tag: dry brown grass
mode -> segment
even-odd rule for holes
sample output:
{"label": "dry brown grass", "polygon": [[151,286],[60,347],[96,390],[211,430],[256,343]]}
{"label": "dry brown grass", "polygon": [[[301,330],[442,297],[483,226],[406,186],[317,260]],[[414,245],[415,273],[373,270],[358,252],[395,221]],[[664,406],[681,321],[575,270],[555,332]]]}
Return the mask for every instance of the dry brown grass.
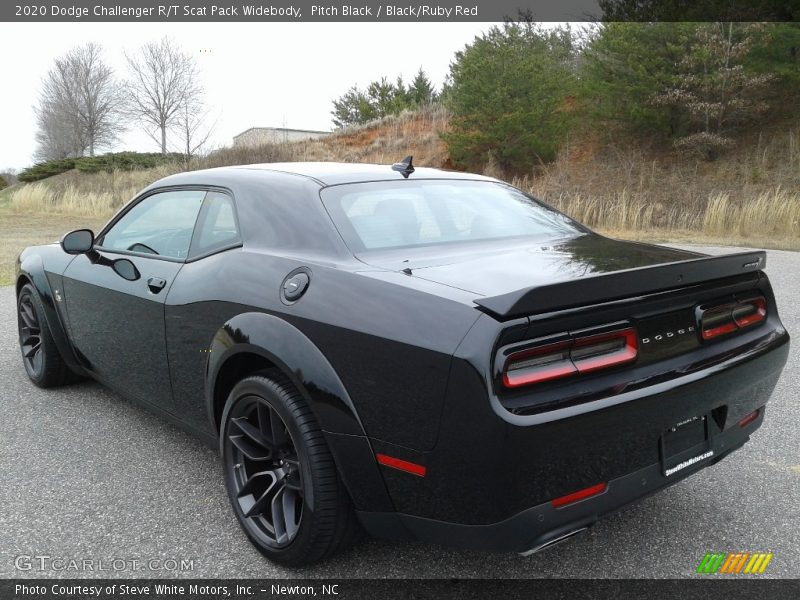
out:
{"label": "dry brown grass", "polygon": [[7,192],[9,207],[14,212],[28,214],[52,214],[93,217],[108,217],[134,196],[142,188],[159,179],[182,170],[181,165],[166,165],[158,168],[138,171],[119,171],[84,174],[73,171],[58,175],[36,183],[19,185]]}
{"label": "dry brown grass", "polygon": [[711,240],[722,243],[797,249],[800,245],[800,126],[783,124],[770,129],[745,135],[740,139],[736,148],[715,162],[692,160],[662,150],[622,143],[605,143],[589,138],[567,147],[553,164],[538,168],[534,176],[514,179],[515,184],[544,199],[564,212],[593,228],[621,233],[623,237],[645,239],[653,231],[666,232],[672,235],[660,236],[680,241]]}
{"label": "dry brown grass", "polygon": [[20,214],[6,206],[2,206],[0,210],[0,285],[8,285],[13,283],[17,256],[26,246],[53,242],[58,240],[65,232],[82,227],[89,227],[97,231],[105,223],[105,219],[96,217],[84,217],[61,215],[33,214]]}
{"label": "dry brown grass", "polygon": [[656,229],[624,230],[601,227],[596,229],[597,232],[609,237],[655,244],[702,245],[713,246],[727,246],[800,251],[800,238],[775,238],[759,236],[719,235],[707,234],[701,231],[691,230],[662,230]]}
{"label": "dry brown grass", "polygon": [[676,205],[666,206],[660,203],[650,203],[625,191],[603,198],[564,194],[547,198],[553,206],[590,227],[619,233],[623,237],[643,239],[652,231],[672,232],[672,239],[690,237],[728,241],[736,240],[754,244],[756,240],[762,240],[769,247],[800,248],[800,193],[790,193],[779,187],[765,191],[752,200],[733,200],[729,193],[714,193],[705,201],[693,206]]}
{"label": "dry brown grass", "polygon": [[800,192],[790,192],[778,186],[773,189],[762,192],[756,197],[746,201],[733,201],[728,193],[720,193],[709,198],[703,218],[703,232],[714,235],[737,235],[743,237],[758,235],[766,235],[774,239],[789,238],[800,239]]}

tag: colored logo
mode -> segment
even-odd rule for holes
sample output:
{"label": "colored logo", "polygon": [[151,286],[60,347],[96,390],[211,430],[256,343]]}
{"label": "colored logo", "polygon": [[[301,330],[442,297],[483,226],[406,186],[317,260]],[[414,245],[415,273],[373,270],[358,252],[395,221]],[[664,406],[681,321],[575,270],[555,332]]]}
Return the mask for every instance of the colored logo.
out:
{"label": "colored logo", "polygon": [[767,566],[773,557],[773,553],[750,553],[746,552],[734,553],[721,553],[706,553],[704,557],[697,568],[696,572],[703,574],[763,574]]}

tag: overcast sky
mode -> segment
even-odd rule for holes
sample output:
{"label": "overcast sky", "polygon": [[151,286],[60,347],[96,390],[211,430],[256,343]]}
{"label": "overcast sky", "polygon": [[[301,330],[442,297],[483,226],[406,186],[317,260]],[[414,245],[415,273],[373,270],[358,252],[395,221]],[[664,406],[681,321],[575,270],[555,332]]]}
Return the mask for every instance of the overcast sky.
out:
{"label": "overcast sky", "polygon": [[[35,146],[35,122],[34,109],[42,79],[51,67],[53,59],[79,44],[92,41],[103,45],[107,62],[122,76],[125,68],[123,50],[133,51],[143,43],[169,35],[198,59],[213,117],[217,119],[212,146],[231,145],[232,136],[254,125],[327,130],[331,129],[331,100],[343,94],[353,83],[362,87],[381,76],[412,78],[421,65],[439,88],[444,80],[454,53],[492,24],[470,23],[54,23],[1,24],[0,29],[1,82],[0,170],[30,166]],[[134,124],[114,150],[158,151],[159,147]]]}

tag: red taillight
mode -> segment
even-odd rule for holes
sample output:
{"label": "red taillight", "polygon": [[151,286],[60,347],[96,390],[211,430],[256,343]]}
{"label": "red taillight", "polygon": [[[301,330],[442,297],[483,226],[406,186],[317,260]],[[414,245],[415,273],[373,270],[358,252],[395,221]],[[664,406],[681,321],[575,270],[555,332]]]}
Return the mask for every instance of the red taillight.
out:
{"label": "red taillight", "polygon": [[606,490],[607,484],[605,483],[601,483],[570,494],[551,500],[552,507],[558,508],[601,494]]}
{"label": "red taillight", "polygon": [[636,331],[631,328],[625,330],[582,338],[578,338],[575,342],[570,355],[579,373],[587,373],[602,369],[627,363],[635,360],[638,352],[638,341]]}
{"label": "red taillight", "polygon": [[756,324],[766,319],[766,302],[764,298],[756,298],[756,299],[741,303],[735,307],[732,312],[733,319],[739,328],[744,328]]}
{"label": "red taillight", "polygon": [[582,337],[522,350],[509,355],[505,363],[502,376],[504,387],[513,388],[560,379],[576,374],[583,374],[628,363],[636,359],[638,352],[638,341],[635,328],[626,329]]}
{"label": "red taillight", "polygon": [[704,339],[708,340],[737,330],[738,328],[734,322],[730,322],[717,326],[703,328],[702,333]]}
{"label": "red taillight", "polygon": [[376,459],[379,464],[403,471],[417,476],[424,477],[427,470],[425,466],[414,463],[383,454],[376,454]]}
{"label": "red taillight", "polygon": [[526,350],[512,354],[507,360],[503,375],[503,382],[506,387],[512,388],[562,378],[578,372],[569,355],[572,340]]}
{"label": "red taillight", "polygon": [[741,301],[737,303],[706,309],[701,309],[700,316],[700,327],[702,338],[707,341],[759,323],[766,319],[766,300],[762,297]]}

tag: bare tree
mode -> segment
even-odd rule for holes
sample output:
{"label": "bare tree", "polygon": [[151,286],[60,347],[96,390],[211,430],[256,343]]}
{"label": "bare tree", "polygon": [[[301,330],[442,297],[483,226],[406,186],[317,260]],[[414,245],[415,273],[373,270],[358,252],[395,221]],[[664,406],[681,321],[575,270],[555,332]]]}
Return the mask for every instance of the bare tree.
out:
{"label": "bare tree", "polygon": [[84,136],[76,124],[68,110],[63,104],[56,102],[41,103],[36,109],[37,131],[35,136],[37,147],[33,158],[38,161],[46,161],[83,156],[88,146]]}
{"label": "bare tree", "polygon": [[155,141],[160,143],[162,153],[167,154],[167,131],[176,127],[182,113],[192,112],[192,106],[196,105],[203,93],[199,80],[198,68],[195,59],[183,52],[171,39],[165,37],[159,41],[145,44],[136,55],[126,55],[130,76],[127,86],[130,113],[142,122],[146,131]]}
{"label": "bare tree", "polygon": [[172,128],[180,142],[179,150],[184,156],[186,163],[194,156],[204,148],[213,132],[216,122],[208,125],[209,112],[202,98],[198,95],[184,103],[176,115]]}
{"label": "bare tree", "polygon": [[673,85],[666,87],[651,97],[652,104],[673,107],[685,113],[692,130],[682,137],[675,140],[675,147],[698,154],[712,161],[725,149],[733,145],[733,139],[726,132],[731,126],[755,121],[768,110],[767,93],[775,78],[773,74],[748,72],[743,64],[750,53],[767,39],[767,31],[762,23],[702,23],[697,26],[677,70]]}
{"label": "bare tree", "polygon": [[112,145],[124,129],[121,110],[122,97],[112,69],[103,62],[101,46],[91,43],[74,48],[56,60],[54,66],[44,79],[37,109],[39,149],[36,154],[42,157],[61,158],[68,156],[79,156],[87,152],[93,156],[97,150]]}
{"label": "bare tree", "polygon": [[6,169],[0,170],[0,179],[4,180],[8,186],[15,185],[18,181],[16,169],[10,168]]}

